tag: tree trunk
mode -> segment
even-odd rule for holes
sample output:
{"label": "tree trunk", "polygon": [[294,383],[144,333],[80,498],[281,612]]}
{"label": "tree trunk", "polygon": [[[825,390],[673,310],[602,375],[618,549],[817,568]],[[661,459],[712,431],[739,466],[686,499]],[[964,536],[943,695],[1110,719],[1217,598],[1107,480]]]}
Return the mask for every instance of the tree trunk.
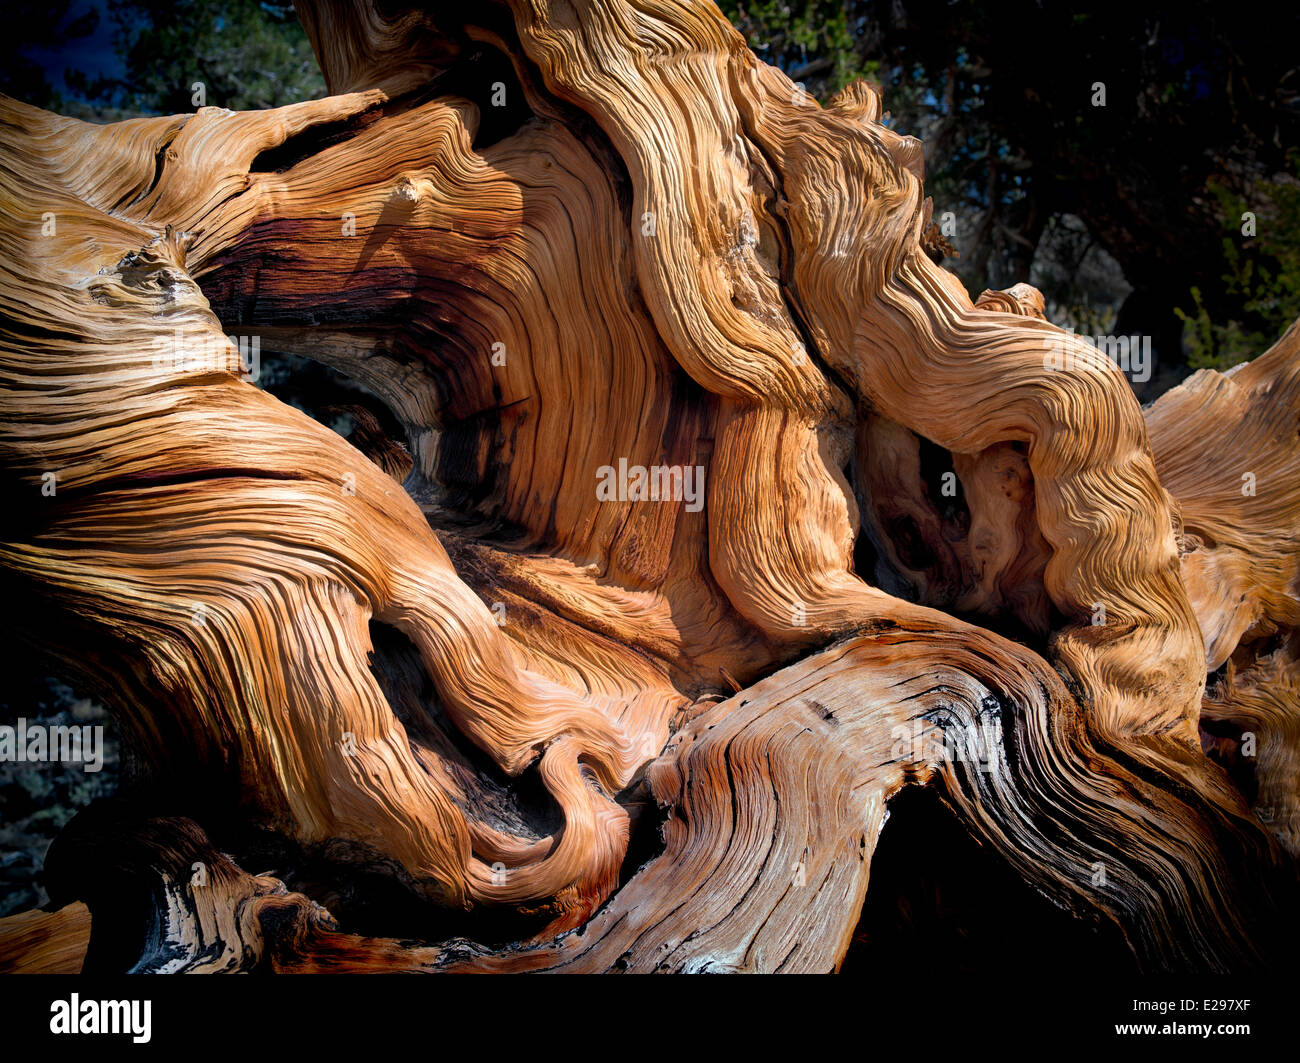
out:
{"label": "tree trunk", "polygon": [[[849,948],[889,801],[906,785],[936,786],[967,829],[1065,910],[1111,921],[1146,969],[1241,970],[1290,957],[1300,848],[1300,328],[1233,374],[1199,373],[1143,413],[1121,372],[1095,350],[1042,319],[1040,296],[1025,286],[972,301],[931,258],[919,144],[881,126],[879,94],[855,84],[823,108],[751,53],[711,3],[530,0],[402,12],[363,0],[298,4],[333,95],[267,112],[199,111],[93,127],[5,99],[0,233],[5,521],[0,550],[17,636],[48,651],[113,709],[133,770],[120,798],[78,817],[52,847],[45,867],[53,904],[90,908],[86,970],[302,970],[833,971]],[[228,335],[333,366],[380,397],[405,430],[402,447],[364,413],[350,442],[255,386]],[[72,916],[0,934],[3,963],[37,964],[76,937]]]}

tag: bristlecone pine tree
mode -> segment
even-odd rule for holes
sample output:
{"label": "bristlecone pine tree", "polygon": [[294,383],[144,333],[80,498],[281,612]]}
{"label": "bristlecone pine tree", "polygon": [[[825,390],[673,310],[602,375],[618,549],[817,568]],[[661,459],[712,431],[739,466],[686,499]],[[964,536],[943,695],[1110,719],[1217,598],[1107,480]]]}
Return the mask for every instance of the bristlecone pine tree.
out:
{"label": "bristlecone pine tree", "polygon": [[[237,113],[219,108],[98,126],[0,102],[0,436],[6,637],[41,647],[113,711],[127,754],[121,795],[75,818],[47,854],[48,907],[0,923],[0,964],[11,970],[835,971],[850,947],[889,802],[906,786],[933,786],[969,833],[1055,904],[1119,933],[1143,969],[1244,970],[1290,959],[1300,847],[1300,326],[1233,373],[1199,372],[1144,412],[1112,357],[1044,320],[1041,296],[1026,285],[971,300],[948,271],[923,185],[921,144],[882,126],[879,92],[854,84],[823,107],[753,53],[707,0],[531,0],[405,8],[367,0],[298,3],[331,95],[271,111]],[[384,400],[406,439],[362,415],[351,441],[258,388],[232,335],[336,368]]]}

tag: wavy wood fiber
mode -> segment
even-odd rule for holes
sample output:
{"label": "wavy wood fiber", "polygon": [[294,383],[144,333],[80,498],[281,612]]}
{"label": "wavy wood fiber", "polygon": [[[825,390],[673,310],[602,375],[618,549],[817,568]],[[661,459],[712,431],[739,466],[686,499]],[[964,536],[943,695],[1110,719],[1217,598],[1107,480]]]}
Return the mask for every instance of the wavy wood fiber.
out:
{"label": "wavy wood fiber", "polygon": [[[110,704],[137,766],[129,801],[71,825],[46,866],[55,903],[89,905],[95,963],[146,971],[279,970],[829,971],[850,945],[888,800],[905,785],[936,784],[969,829],[1057,904],[1113,921],[1146,968],[1225,970],[1276,962],[1291,945],[1297,845],[1300,330],[1232,374],[1200,373],[1143,413],[1119,370],[1044,319],[1042,297],[1028,285],[971,299],[932,258],[919,143],[881,126],[877,91],[854,84],[823,108],[753,54],[710,3],[606,0],[406,9],[341,0],[297,5],[333,95],[263,113],[219,110],[94,127],[3,99],[0,145],[0,438],[7,502],[0,557],[22,631]],[[389,873],[428,905],[479,913],[528,912],[533,928],[510,945],[361,935],[273,877],[247,874],[234,857],[248,831]],[[227,333],[336,367],[381,397],[406,430],[405,452],[362,410],[351,443],[243,379]],[[600,468],[702,467],[700,503],[601,498]],[[77,940],[75,918],[49,915],[0,933],[8,964],[57,967]],[[1257,738],[1251,800],[1201,749],[1201,722]],[[627,867],[630,832],[654,804],[666,815],[657,856]],[[936,454],[961,482],[961,504],[947,502],[933,474]],[[144,898],[155,919],[132,936],[117,923]]]}

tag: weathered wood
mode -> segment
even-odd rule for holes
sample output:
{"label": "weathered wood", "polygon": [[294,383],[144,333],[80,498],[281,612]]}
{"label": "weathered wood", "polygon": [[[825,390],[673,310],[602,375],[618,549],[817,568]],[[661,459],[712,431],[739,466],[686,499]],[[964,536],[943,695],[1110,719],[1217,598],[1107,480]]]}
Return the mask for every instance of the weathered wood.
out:
{"label": "weathered wood", "polygon": [[[1300,516],[1296,331],[1244,370],[1197,376],[1143,413],[1118,368],[1044,319],[1041,296],[1026,286],[972,300],[936,262],[918,143],[881,125],[879,94],[855,84],[823,109],[751,52],[709,3],[528,2],[382,16],[364,0],[299,5],[333,96],[268,112],[181,115],[95,127],[1,100],[0,444],[8,499],[0,556],[21,629],[113,708],[136,768],[133,804],[97,842],[83,825],[58,842],[59,896],[91,905],[100,962],[143,970],[835,970],[848,947],[888,800],[904,784],[937,784],[967,825],[1055,902],[1113,920],[1146,967],[1232,969],[1276,960],[1292,941],[1297,803],[1296,545]],[[532,935],[510,946],[363,937],[212,843],[250,827],[311,853],[384,865],[426,904],[470,913],[497,908],[541,916]],[[243,379],[231,333],[338,368],[382,398],[407,434],[394,442],[362,413],[354,445]],[[1264,822],[1199,744],[1201,715],[1257,732]],[[667,811],[661,852],[638,870],[624,867],[633,823],[653,802]],[[626,491],[635,468],[668,470],[659,498]],[[947,501],[932,458],[963,488]],[[212,872],[199,890],[185,876],[196,861]],[[120,926],[144,905],[152,927]],[[1207,671],[1231,667],[1205,695]]]}
{"label": "weathered wood", "polygon": [[91,932],[90,910],[82,902],[74,902],[54,911],[32,910],[0,919],[0,974],[76,974],[81,972]]}

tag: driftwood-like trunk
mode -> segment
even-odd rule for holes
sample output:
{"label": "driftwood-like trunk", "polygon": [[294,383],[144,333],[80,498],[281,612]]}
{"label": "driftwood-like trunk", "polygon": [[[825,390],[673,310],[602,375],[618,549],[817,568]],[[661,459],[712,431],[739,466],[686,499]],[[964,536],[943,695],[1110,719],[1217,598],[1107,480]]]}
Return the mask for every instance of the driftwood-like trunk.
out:
{"label": "driftwood-like trunk", "polygon": [[[935,785],[968,829],[1054,902],[1115,923],[1145,968],[1238,970],[1287,954],[1300,846],[1300,328],[1232,374],[1201,372],[1144,412],[1112,362],[1045,320],[1032,288],[987,293],[975,304],[939,265],[917,142],[883,126],[876,92],[853,85],[824,108],[751,53],[713,5],[695,0],[528,0],[403,10],[365,0],[298,4],[333,95],[268,112],[199,111],[95,127],[3,100],[0,145],[0,447],[7,474],[0,552],[16,635],[49,651],[114,710],[133,769],[121,798],[74,821],[46,860],[53,902],[90,908],[88,969],[832,971],[849,948],[889,800],[907,785]],[[384,399],[408,437],[394,442],[363,415],[350,442],[242,378],[230,334],[337,368]],[[0,963],[64,968],[87,936],[83,907],[0,926]],[[390,937],[365,936],[332,915],[368,889],[393,897]],[[1236,782],[1201,751],[1203,740],[1245,765]],[[272,869],[311,866],[289,893]]]}

